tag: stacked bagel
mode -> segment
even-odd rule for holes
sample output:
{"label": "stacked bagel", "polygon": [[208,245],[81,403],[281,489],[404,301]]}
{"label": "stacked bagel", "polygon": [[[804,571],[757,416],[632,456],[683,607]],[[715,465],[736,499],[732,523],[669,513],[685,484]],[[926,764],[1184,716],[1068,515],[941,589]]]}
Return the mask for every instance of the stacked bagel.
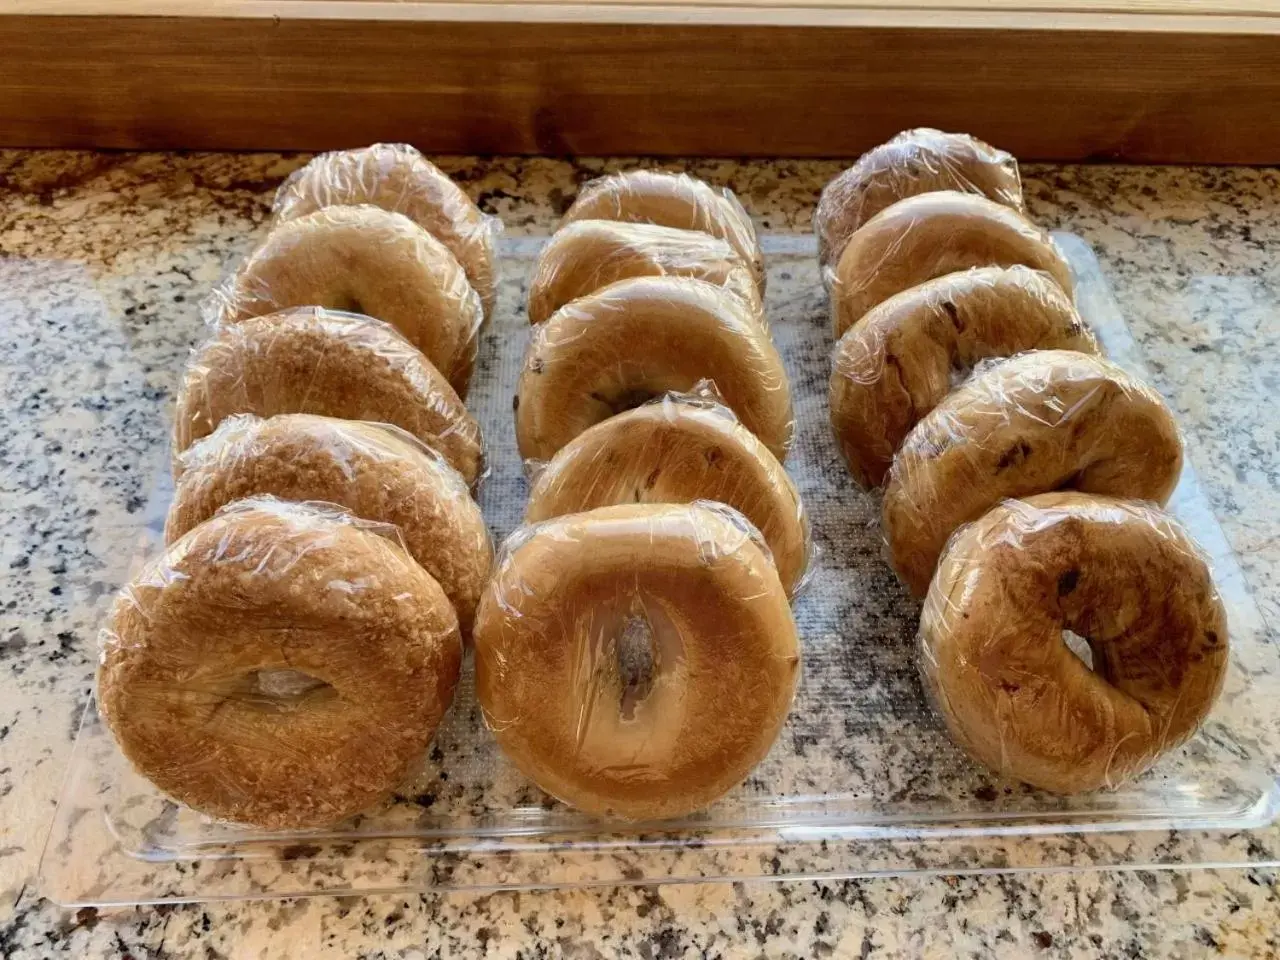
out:
{"label": "stacked bagel", "polygon": [[527,297],[532,333],[514,400],[518,447],[534,480],[524,526],[504,546],[478,610],[475,631],[477,693],[486,721],[512,761],[548,792],[590,813],[635,820],[675,817],[705,806],[742,780],[773,744],[788,711],[798,674],[799,648],[788,599],[808,565],[809,527],[796,489],[781,464],[792,437],[790,387],[762,310],[763,266],[752,223],[732,194],[685,176],[634,170],[586,184],[537,262]]}
{"label": "stacked bagel", "polygon": [[[969,754],[997,772],[1061,794],[1114,786],[1141,772],[1197,730],[1221,690],[1229,655],[1224,611],[1201,551],[1163,510],[1182,471],[1182,444],[1171,413],[1155,391],[1105,360],[1074,307],[1071,271],[1050,238],[1023,215],[1020,175],[1014,157],[968,136],[913,129],[870,151],[825,189],[814,220],[837,339],[830,390],[832,427],[854,479],[865,488],[883,487],[882,524],[892,565],[913,594],[925,597],[920,633],[922,675],[954,738]],[[1065,632],[1085,638],[1091,667],[1067,646]]]}
{"label": "stacked bagel", "polygon": [[452,699],[479,595],[492,567],[492,543],[471,489],[484,471],[480,428],[464,406],[481,326],[494,305],[494,225],[448,177],[409,146],[383,144],[319,156],[289,178],[277,193],[271,230],[211,301],[212,336],[192,356],[179,390],[173,433],[175,494],[165,531],[168,547],[121,592],[104,632],[99,687],[101,713],[131,763],[160,789],[207,815],[274,828],[314,827],[343,819],[386,797],[421,757]]}

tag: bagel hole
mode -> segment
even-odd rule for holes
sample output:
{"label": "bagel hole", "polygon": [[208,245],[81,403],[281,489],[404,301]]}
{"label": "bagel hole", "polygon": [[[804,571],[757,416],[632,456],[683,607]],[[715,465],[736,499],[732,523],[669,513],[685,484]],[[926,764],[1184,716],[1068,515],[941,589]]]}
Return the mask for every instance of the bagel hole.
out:
{"label": "bagel hole", "polygon": [[634,720],[637,706],[647,697],[652,690],[656,674],[656,665],[654,653],[654,630],[647,617],[639,612],[626,618],[615,641],[614,650],[617,671],[621,687],[620,714],[623,720]]}
{"label": "bagel hole", "polygon": [[336,690],[327,682],[298,670],[288,669],[262,669],[245,674],[233,696],[238,700],[267,709],[291,709],[304,702],[312,703],[318,699],[327,699],[336,695]]}
{"label": "bagel hole", "polygon": [[1087,639],[1067,629],[1063,629],[1063,641],[1067,648],[1091,670],[1094,669],[1092,649]]}
{"label": "bagel hole", "polygon": [[631,388],[611,396],[597,392],[590,393],[591,398],[602,404],[611,410],[611,415],[616,415],[639,407],[655,399],[659,394],[651,390],[640,388]]}

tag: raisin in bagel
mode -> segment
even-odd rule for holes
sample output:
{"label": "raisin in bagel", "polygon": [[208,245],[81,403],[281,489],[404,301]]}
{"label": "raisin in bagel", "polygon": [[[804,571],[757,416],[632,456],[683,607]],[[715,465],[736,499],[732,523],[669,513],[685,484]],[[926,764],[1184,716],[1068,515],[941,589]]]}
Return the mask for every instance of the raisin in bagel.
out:
{"label": "raisin in bagel", "polygon": [[[925,603],[920,630],[922,675],[954,739],[973,757],[998,773],[1060,794],[1117,786],[1190,737],[1209,712],[1222,687],[1229,659],[1226,615],[1200,551],[1176,522],[1151,505],[1071,493],[1052,493],[1003,503],[957,533],[940,563]],[[1063,642],[1064,629],[1087,639],[1092,657],[1092,670]]]}
{"label": "raisin in bagel", "polygon": [[1024,265],[1048,273],[1069,296],[1073,290],[1070,268],[1047,234],[1013,209],[976,195],[947,191],[913,196],[888,207],[858,230],[848,242],[837,265],[832,291],[832,306],[835,334],[838,338],[874,306],[907,289],[946,274],[975,267]]}
{"label": "raisin in bagel", "polygon": [[786,593],[754,530],[738,514],[722,506],[632,504],[561,517],[518,531],[504,548],[478,609],[475,634],[477,696],[486,720],[506,755],[545,791],[589,813],[640,821],[681,816],[711,803],[742,780],[767,753],[786,718],[799,671],[799,647]]}
{"label": "raisin in bagel", "polygon": [[377,803],[398,785],[422,755],[452,699],[463,653],[454,609],[436,582],[392,539],[347,515],[267,499],[245,501],[195,528],[142,571],[118,597],[103,635],[98,690],[101,713],[124,753],[142,775],[167,794],[208,815],[275,829],[318,827],[343,819]]}
{"label": "raisin in bagel", "polygon": [[1027,350],[1059,348],[1097,354],[1097,343],[1064,292],[1047,274],[1022,266],[984,267],[946,275],[905,290],[878,305],[845,332],[835,348],[830,386],[830,411],[833,428],[853,477],[865,488],[880,485],[898,447],[914,424],[938,403],[951,388],[953,374],[985,358],[1013,355]]}
{"label": "raisin in bagel", "polygon": [[270,495],[289,501],[320,501],[338,504],[362,519],[387,523],[399,529],[410,554],[437,581],[454,606],[464,635],[469,637],[475,606],[491,567],[493,550],[486,524],[461,475],[439,455],[396,427],[303,414],[283,414],[265,419],[241,415],[224,420],[214,432],[181,454],[182,468],[166,523],[166,542],[174,542],[229,503],[257,495]]}
{"label": "raisin in bagel", "polygon": [[893,461],[883,501],[883,527],[894,567],[915,595],[923,596],[948,536],[961,524],[974,520],[1003,499],[1066,489],[1165,504],[1176,485],[1182,466],[1182,445],[1172,414],[1158,393],[1107,361],[1071,351],[1037,351],[993,363],[950,394],[914,427]]}
{"label": "raisin in bagel", "polygon": [[629,503],[687,503],[699,500],[718,501],[738,510],[759,530],[769,548],[785,589],[791,594],[807,568],[810,546],[808,521],[795,485],[770,451],[723,405],[696,396],[670,395],[660,400],[614,416],[584,431],[563,447],[539,474],[530,494],[525,520],[531,523],[599,507]]}

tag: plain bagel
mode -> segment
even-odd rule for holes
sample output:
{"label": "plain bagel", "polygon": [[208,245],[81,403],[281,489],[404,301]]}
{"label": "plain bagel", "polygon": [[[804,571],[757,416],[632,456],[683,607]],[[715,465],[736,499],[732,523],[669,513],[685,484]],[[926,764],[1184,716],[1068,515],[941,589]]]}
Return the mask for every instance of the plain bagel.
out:
{"label": "plain bagel", "polygon": [[526,460],[547,461],[568,442],[594,424],[669,392],[688,392],[701,381],[712,380],[721,398],[778,459],[785,458],[793,430],[790,389],[780,356],[765,331],[740,299],[704,281],[672,277],[644,277],[621,281],[566,305],[534,332],[518,384],[516,430],[520,454]]}
{"label": "plain bagel", "polygon": [[1032,349],[1065,349],[1097,354],[1097,342],[1061,288],[1047,274],[1018,265],[1010,267],[982,267],[939,277],[903,291],[873,308],[843,334],[834,351],[829,400],[833,428],[854,479],[865,488],[881,484],[897,449],[915,423],[951,390],[953,374],[987,358],[1012,355]]}
{"label": "plain bagel", "polygon": [[479,478],[484,462],[479,427],[443,376],[393,328],[371,318],[316,308],[298,308],[225,326],[194,352],[178,392],[172,449],[178,455],[231,415],[249,413],[263,418],[285,413],[308,413],[345,419],[392,423],[440,453],[472,485]]}
{"label": "plain bagel", "polygon": [[432,577],[378,527],[336,512],[266,499],[245,501],[192,530],[147,567],[120,593],[103,634],[98,690],[101,714],[131,764],[162,791],[205,814],[274,829],[318,827],[336,822],[379,802],[399,784],[425,750],[453,696],[463,652],[453,607]]}
{"label": "plain bagel", "polygon": [[[954,739],[973,757],[996,772],[1059,794],[1116,787],[1186,740],[1205,719],[1222,688],[1229,661],[1226,615],[1201,552],[1177,523],[1151,505],[1071,493],[1053,493],[1001,504],[958,533],[943,557],[924,606],[920,631],[922,675]],[[1092,657],[1092,670],[1063,643],[1065,629],[1087,639]]]}
{"label": "plain bagel", "polygon": [[849,240],[837,265],[831,293],[835,334],[838,338],[874,306],[911,287],[946,274],[975,267],[1024,265],[1048,273],[1069,296],[1073,288],[1070,268],[1048,235],[1013,209],[977,195],[948,191],[911,196],[887,208],[861,227]]}
{"label": "plain bagel", "polygon": [[770,451],[723,405],[695,396],[671,395],[597,423],[565,445],[538,475],[529,498],[525,521],[531,523],[599,507],[628,503],[686,503],[701,500],[722,502],[742,513],[762,533],[785,589],[791,594],[807,568],[810,549],[808,520],[794,483]]}
{"label": "plain bagel", "polygon": [[341,505],[360,518],[398,527],[410,554],[437,581],[454,606],[464,637],[469,636],[476,603],[492,563],[493,549],[485,521],[462,476],[439,455],[397,427],[297,413],[269,417],[236,416],[223,421],[215,431],[181,454],[182,467],[165,527],[166,542],[173,543],[229,503],[257,495],[271,495],[287,501],[321,501]]}
{"label": "plain bagel", "polygon": [[976,519],[1003,499],[1066,489],[1165,504],[1177,483],[1182,467],[1182,445],[1173,416],[1159,394],[1114,365],[1097,357],[1068,351],[1035,351],[992,363],[944,399],[914,427],[893,461],[883,500],[883,527],[894,567],[915,595],[923,596],[948,537],[961,525]]}
{"label": "plain bagel", "polygon": [[761,293],[765,287],[764,263],[754,225],[734,193],[727,189],[717,189],[689,175],[647,170],[633,170],[599,178],[584,185],[562,220],[562,225],[581,220],[598,219],[651,224],[706,233],[729,243],[752,272]]}
{"label": "plain bagel", "polygon": [[800,651],[786,593],[754,530],[739,515],[722,506],[633,504],[566,516],[519,530],[505,548],[478,610],[475,633],[477,699],[504,753],[548,793],[594,815],[648,821],[680,816],[710,804],[746,777],[773,745],[788,712],[798,675]]}

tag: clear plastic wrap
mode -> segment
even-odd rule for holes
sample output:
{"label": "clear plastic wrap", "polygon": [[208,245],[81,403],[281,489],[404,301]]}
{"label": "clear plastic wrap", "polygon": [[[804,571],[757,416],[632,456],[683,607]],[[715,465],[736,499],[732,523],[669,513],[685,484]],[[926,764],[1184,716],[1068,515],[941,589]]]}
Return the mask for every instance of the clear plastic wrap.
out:
{"label": "clear plastic wrap", "polygon": [[647,170],[632,170],[599,178],[584,184],[562,220],[562,225],[577,221],[597,219],[650,224],[705,233],[729,243],[751,271],[762,295],[765,288],[764,262],[754,225],[735,194],[727,188],[715,188],[689,175]]}
{"label": "clear plastic wrap", "polygon": [[178,540],[122,590],[102,635],[98,691],[101,714],[132,765],[161,791],[211,816],[276,829],[331,824],[377,803],[397,786],[424,752],[455,691],[463,651],[454,609],[434,579],[406,553],[394,528],[361,520],[335,508],[257,498],[236,503]]}
{"label": "clear plastic wrap", "polygon": [[[1149,504],[1064,492],[1005,502],[953,535],[927,595],[919,633],[922,676],[953,737],[972,757],[999,773],[1060,794],[1118,787],[1190,737],[1203,722],[1223,688],[1229,661],[1227,618],[1205,558],[1179,523]],[[1087,639],[1091,665],[1064,642],[1064,630]]]}
{"label": "clear plastic wrap", "polygon": [[671,391],[687,391],[702,380],[711,380],[727,405],[779,460],[786,456],[794,427],[789,383],[780,355],[766,332],[742,301],[708,282],[678,277],[644,277],[620,281],[566,305],[533,332],[516,395],[516,434],[523,460],[545,461],[591,425]]}
{"label": "clear plastic wrap", "polygon": [[820,263],[824,268],[836,265],[851,235],[882,210],[907,197],[935,191],[953,190],[979,194],[1020,212],[1023,208],[1022,186],[1016,158],[967,134],[947,133],[926,127],[904,131],[869,152],[825,186],[814,214],[814,231],[818,238]]}
{"label": "clear plastic wrap", "polygon": [[468,279],[482,301],[486,318],[492,314],[497,294],[497,244],[503,228],[500,218],[486,215],[456,183],[409,144],[377,143],[365,148],[321,153],[288,177],[274,196],[273,212],[276,223],[303,217],[323,208],[370,204],[408,217],[447,247],[465,271]]}
{"label": "clear plastic wrap", "polygon": [[923,596],[948,537],[962,524],[974,520],[1002,500],[1065,489],[1165,504],[1182,470],[1182,442],[1171,412],[1158,393],[1107,360],[1071,351],[1047,350],[981,363],[970,380],[951,393],[915,426],[893,460],[883,500],[883,529],[894,568],[916,596]]}
{"label": "clear plastic wrap", "polygon": [[180,455],[181,472],[166,522],[165,541],[172,543],[231,502],[259,495],[272,495],[288,501],[322,501],[338,504],[362,519],[392,524],[401,532],[408,553],[435,578],[455,608],[464,637],[468,638],[476,604],[492,565],[493,547],[485,521],[462,476],[438,453],[399,427],[303,414],[281,414],[264,420],[247,414],[232,417]]}
{"label": "clear plastic wrap", "polygon": [[1013,209],[977,195],[944,190],[910,197],[890,206],[860,228],[848,241],[829,285],[835,337],[839,337],[873,307],[896,294],[936,277],[975,267],[1023,265],[1049,273],[1069,296],[1074,285],[1068,264],[1048,234]]}
{"label": "clear plastic wrap", "polygon": [[908,289],[875,306],[842,335],[834,350],[829,399],[833,430],[854,478],[863,488],[882,484],[893,455],[912,427],[950,391],[957,372],[967,370],[982,359],[1012,355],[1032,349],[1064,349],[1097,354],[1097,342],[1060,286],[1046,273],[1017,265],[1009,267],[981,267],[939,277]]}
{"label": "clear plastic wrap", "polygon": [[529,285],[528,311],[531,324],[542,323],[563,305],[620,280],[644,276],[682,276],[705,281],[720,287],[740,298],[761,325],[767,324],[757,284],[739,255],[724,241],[700,232],[643,224],[623,223],[606,220],[583,220],[567,224],[554,235],[541,254]]}
{"label": "clear plastic wrap", "polygon": [[797,489],[780,463],[722,402],[694,394],[667,394],[658,400],[607,419],[578,435],[537,471],[525,517],[531,523],[599,507],[631,503],[687,503],[700,500],[721,502],[741,512],[760,532],[769,547],[787,594],[794,595],[807,571],[812,550],[809,522]]}
{"label": "clear plastic wrap", "polygon": [[370,205],[329,207],[278,224],[208,300],[205,313],[214,325],[232,323],[294,307],[315,306],[364,314],[392,324],[443,373],[460,396],[465,397],[474,366],[483,309],[462,268],[446,246],[406,216]]}
{"label": "clear plastic wrap", "polygon": [[475,634],[477,697],[486,721],[507,756],[547,792],[592,814],[631,820],[653,820],[678,816],[708,805],[746,777],[774,743],[790,706],[799,674],[801,652],[787,597],[758,532],[741,515],[720,503],[615,505],[551,520],[519,530],[504,545],[478,611]]}
{"label": "clear plastic wrap", "polygon": [[423,355],[389,325],[364,316],[314,307],[293,309],[220,327],[212,338],[194,351],[178,392],[172,448],[177,455],[214,430],[223,419],[243,412],[267,418],[282,413],[307,413],[353,420],[392,423],[437,451],[472,485],[483,473],[483,450],[479,428],[449,383]]}

